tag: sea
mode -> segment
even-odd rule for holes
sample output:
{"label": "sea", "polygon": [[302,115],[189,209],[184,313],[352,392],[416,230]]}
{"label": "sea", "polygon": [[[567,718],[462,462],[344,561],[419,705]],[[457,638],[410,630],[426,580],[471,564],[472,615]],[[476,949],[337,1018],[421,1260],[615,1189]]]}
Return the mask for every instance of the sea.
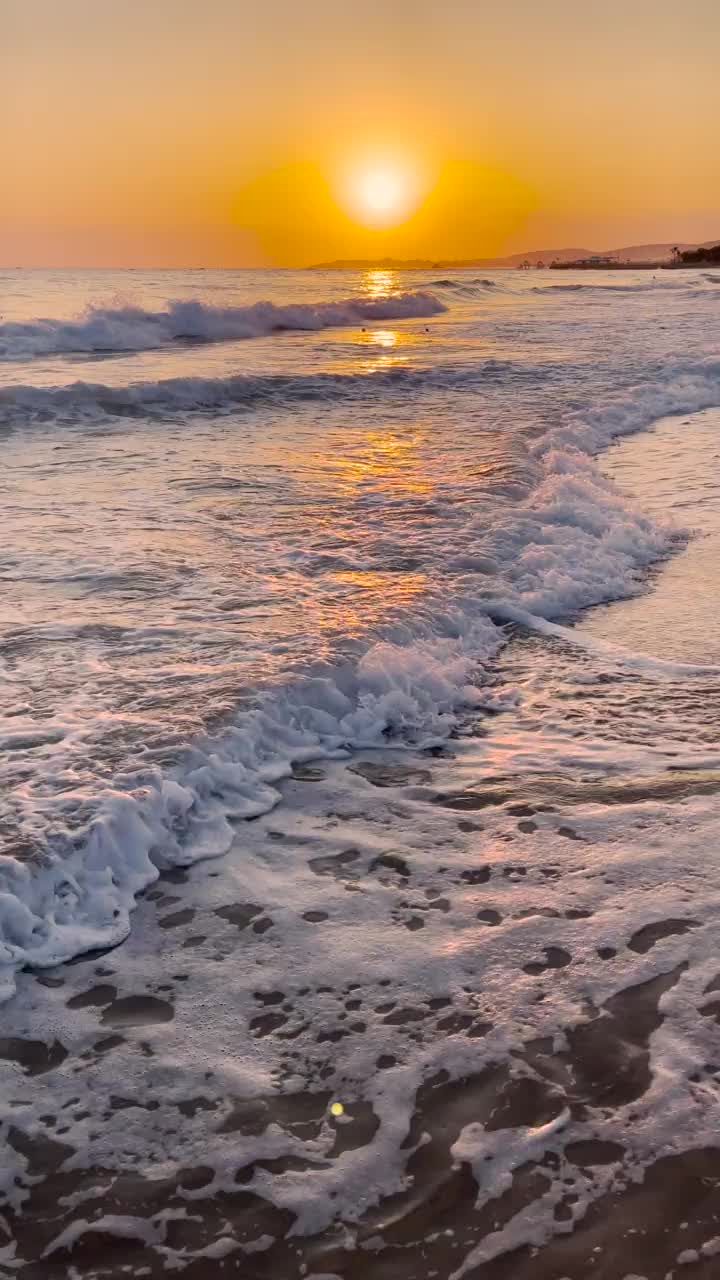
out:
{"label": "sea", "polygon": [[720,274],[709,270],[442,270],[0,271],[0,1275],[26,1280],[239,1276],[246,1280],[711,1280],[720,1271]]}

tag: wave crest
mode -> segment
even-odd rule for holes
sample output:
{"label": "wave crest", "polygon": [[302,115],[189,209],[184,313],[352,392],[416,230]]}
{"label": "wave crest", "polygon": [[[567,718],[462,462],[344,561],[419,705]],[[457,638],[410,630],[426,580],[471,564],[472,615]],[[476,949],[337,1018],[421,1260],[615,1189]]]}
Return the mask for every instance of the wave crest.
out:
{"label": "wave crest", "polygon": [[557,293],[590,292],[631,293],[642,293],[651,291],[687,288],[687,282],[682,280],[660,280],[651,279],[645,281],[625,284],[591,283],[572,282],[533,286],[531,290],[534,294]]}
{"label": "wave crest", "polygon": [[172,301],[165,310],[151,311],[138,307],[93,307],[80,319],[41,319],[0,324],[0,360],[23,360],[52,355],[133,352],[149,350],[182,342],[212,342],[255,338],[290,330],[313,331],[362,323],[433,316],[445,312],[446,306],[429,292],[417,291],[376,298],[351,298],[335,302],[303,303],[280,306],[268,301],[260,301],[250,306],[216,307],[196,299]]}
{"label": "wave crest", "polygon": [[61,419],[67,415],[94,418],[108,416],[132,417],[149,416],[178,411],[193,412],[218,411],[262,403],[284,403],[306,400],[321,400],[337,396],[360,397],[374,390],[430,387],[442,390],[460,390],[509,377],[522,378],[529,370],[521,363],[490,359],[471,368],[440,366],[433,368],[398,366],[365,373],[340,373],[247,375],[241,374],[220,378],[193,376],[139,382],[116,386],[79,381],[62,386],[37,387],[30,385],[16,385],[0,390],[0,425],[10,425],[51,416]]}
{"label": "wave crest", "polygon": [[490,278],[474,277],[476,278],[443,278],[431,282],[430,287],[452,289],[461,293],[473,293],[485,291],[498,291],[503,288],[498,282]]}

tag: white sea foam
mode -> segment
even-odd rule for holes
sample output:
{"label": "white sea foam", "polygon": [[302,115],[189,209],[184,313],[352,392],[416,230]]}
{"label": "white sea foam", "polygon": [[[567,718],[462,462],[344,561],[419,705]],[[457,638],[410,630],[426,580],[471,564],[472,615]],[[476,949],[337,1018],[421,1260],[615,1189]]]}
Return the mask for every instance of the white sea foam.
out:
{"label": "white sea foam", "polygon": [[435,316],[446,309],[443,303],[428,292],[408,292],[377,298],[356,297],[334,302],[304,303],[281,306],[269,301],[261,301],[249,306],[220,307],[207,304],[198,299],[171,302],[165,310],[151,311],[135,306],[111,307],[91,307],[82,318],[74,320],[45,318],[22,322],[10,321],[0,324],[0,360],[12,361],[56,354],[137,352],[166,346],[179,342],[212,342],[256,338],[283,331],[308,331],[380,321]]}
{"label": "white sea foam", "polygon": [[605,447],[612,439],[639,431],[666,416],[694,412],[720,404],[720,361],[715,358],[697,362],[671,361],[651,380],[645,381],[625,392],[618,393],[586,411],[578,411],[566,419],[565,423],[543,434],[533,448],[533,454],[539,456],[557,447],[561,450],[576,448],[583,452],[594,453]]}

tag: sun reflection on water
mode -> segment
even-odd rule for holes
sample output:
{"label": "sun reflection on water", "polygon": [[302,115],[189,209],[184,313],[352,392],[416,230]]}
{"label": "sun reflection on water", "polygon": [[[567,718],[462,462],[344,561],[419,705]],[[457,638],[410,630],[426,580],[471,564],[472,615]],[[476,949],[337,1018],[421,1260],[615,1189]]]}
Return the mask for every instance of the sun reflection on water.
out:
{"label": "sun reflection on water", "polygon": [[368,341],[380,346],[387,348],[391,348],[397,345],[399,340],[399,335],[397,332],[388,330],[374,330],[368,334]]}
{"label": "sun reflection on water", "polygon": [[369,269],[364,274],[362,282],[362,288],[365,295],[370,298],[377,298],[384,297],[400,289],[400,280],[397,272],[391,269]]}
{"label": "sun reflection on water", "polygon": [[[321,507],[315,512],[311,540],[313,550],[303,572],[313,573],[316,555],[331,589],[307,602],[318,635],[353,636],[396,616],[426,591],[428,583],[423,547],[433,518],[434,483],[425,463],[425,432],[421,423],[401,428],[364,429],[353,438],[328,439],[321,465],[332,490],[332,503],[326,519]],[[384,511],[384,527],[380,532],[374,514],[378,510]],[[305,463],[313,467],[315,460],[311,455]]]}
{"label": "sun reflection on water", "polygon": [[412,349],[418,345],[418,335],[409,329],[378,329],[374,328],[361,331],[357,336],[358,343],[366,348],[368,355],[361,363],[362,370],[367,373],[409,364]]}
{"label": "sun reflection on water", "polygon": [[426,575],[421,571],[412,571],[399,566],[396,572],[365,569],[361,570],[340,569],[333,575],[338,594],[332,601],[317,598],[308,604],[321,637],[351,636],[361,634],[397,616],[397,610],[408,608],[422,593],[427,583]]}
{"label": "sun reflection on water", "polygon": [[432,485],[417,451],[423,437],[420,431],[398,433],[386,428],[385,430],[368,430],[353,448],[335,456],[330,465],[336,481],[346,492],[348,497],[357,496],[360,491],[371,487],[388,497],[396,498],[406,494],[424,494],[431,491]]}

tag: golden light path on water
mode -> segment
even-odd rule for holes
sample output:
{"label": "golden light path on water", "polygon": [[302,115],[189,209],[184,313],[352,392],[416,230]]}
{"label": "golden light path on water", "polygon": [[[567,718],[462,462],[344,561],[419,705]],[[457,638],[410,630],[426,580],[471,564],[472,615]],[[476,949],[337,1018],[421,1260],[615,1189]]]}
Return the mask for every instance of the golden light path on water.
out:
{"label": "golden light path on water", "polygon": [[400,286],[399,272],[389,269],[369,269],[364,275],[362,283],[363,292],[370,298],[384,297],[398,290]]}

